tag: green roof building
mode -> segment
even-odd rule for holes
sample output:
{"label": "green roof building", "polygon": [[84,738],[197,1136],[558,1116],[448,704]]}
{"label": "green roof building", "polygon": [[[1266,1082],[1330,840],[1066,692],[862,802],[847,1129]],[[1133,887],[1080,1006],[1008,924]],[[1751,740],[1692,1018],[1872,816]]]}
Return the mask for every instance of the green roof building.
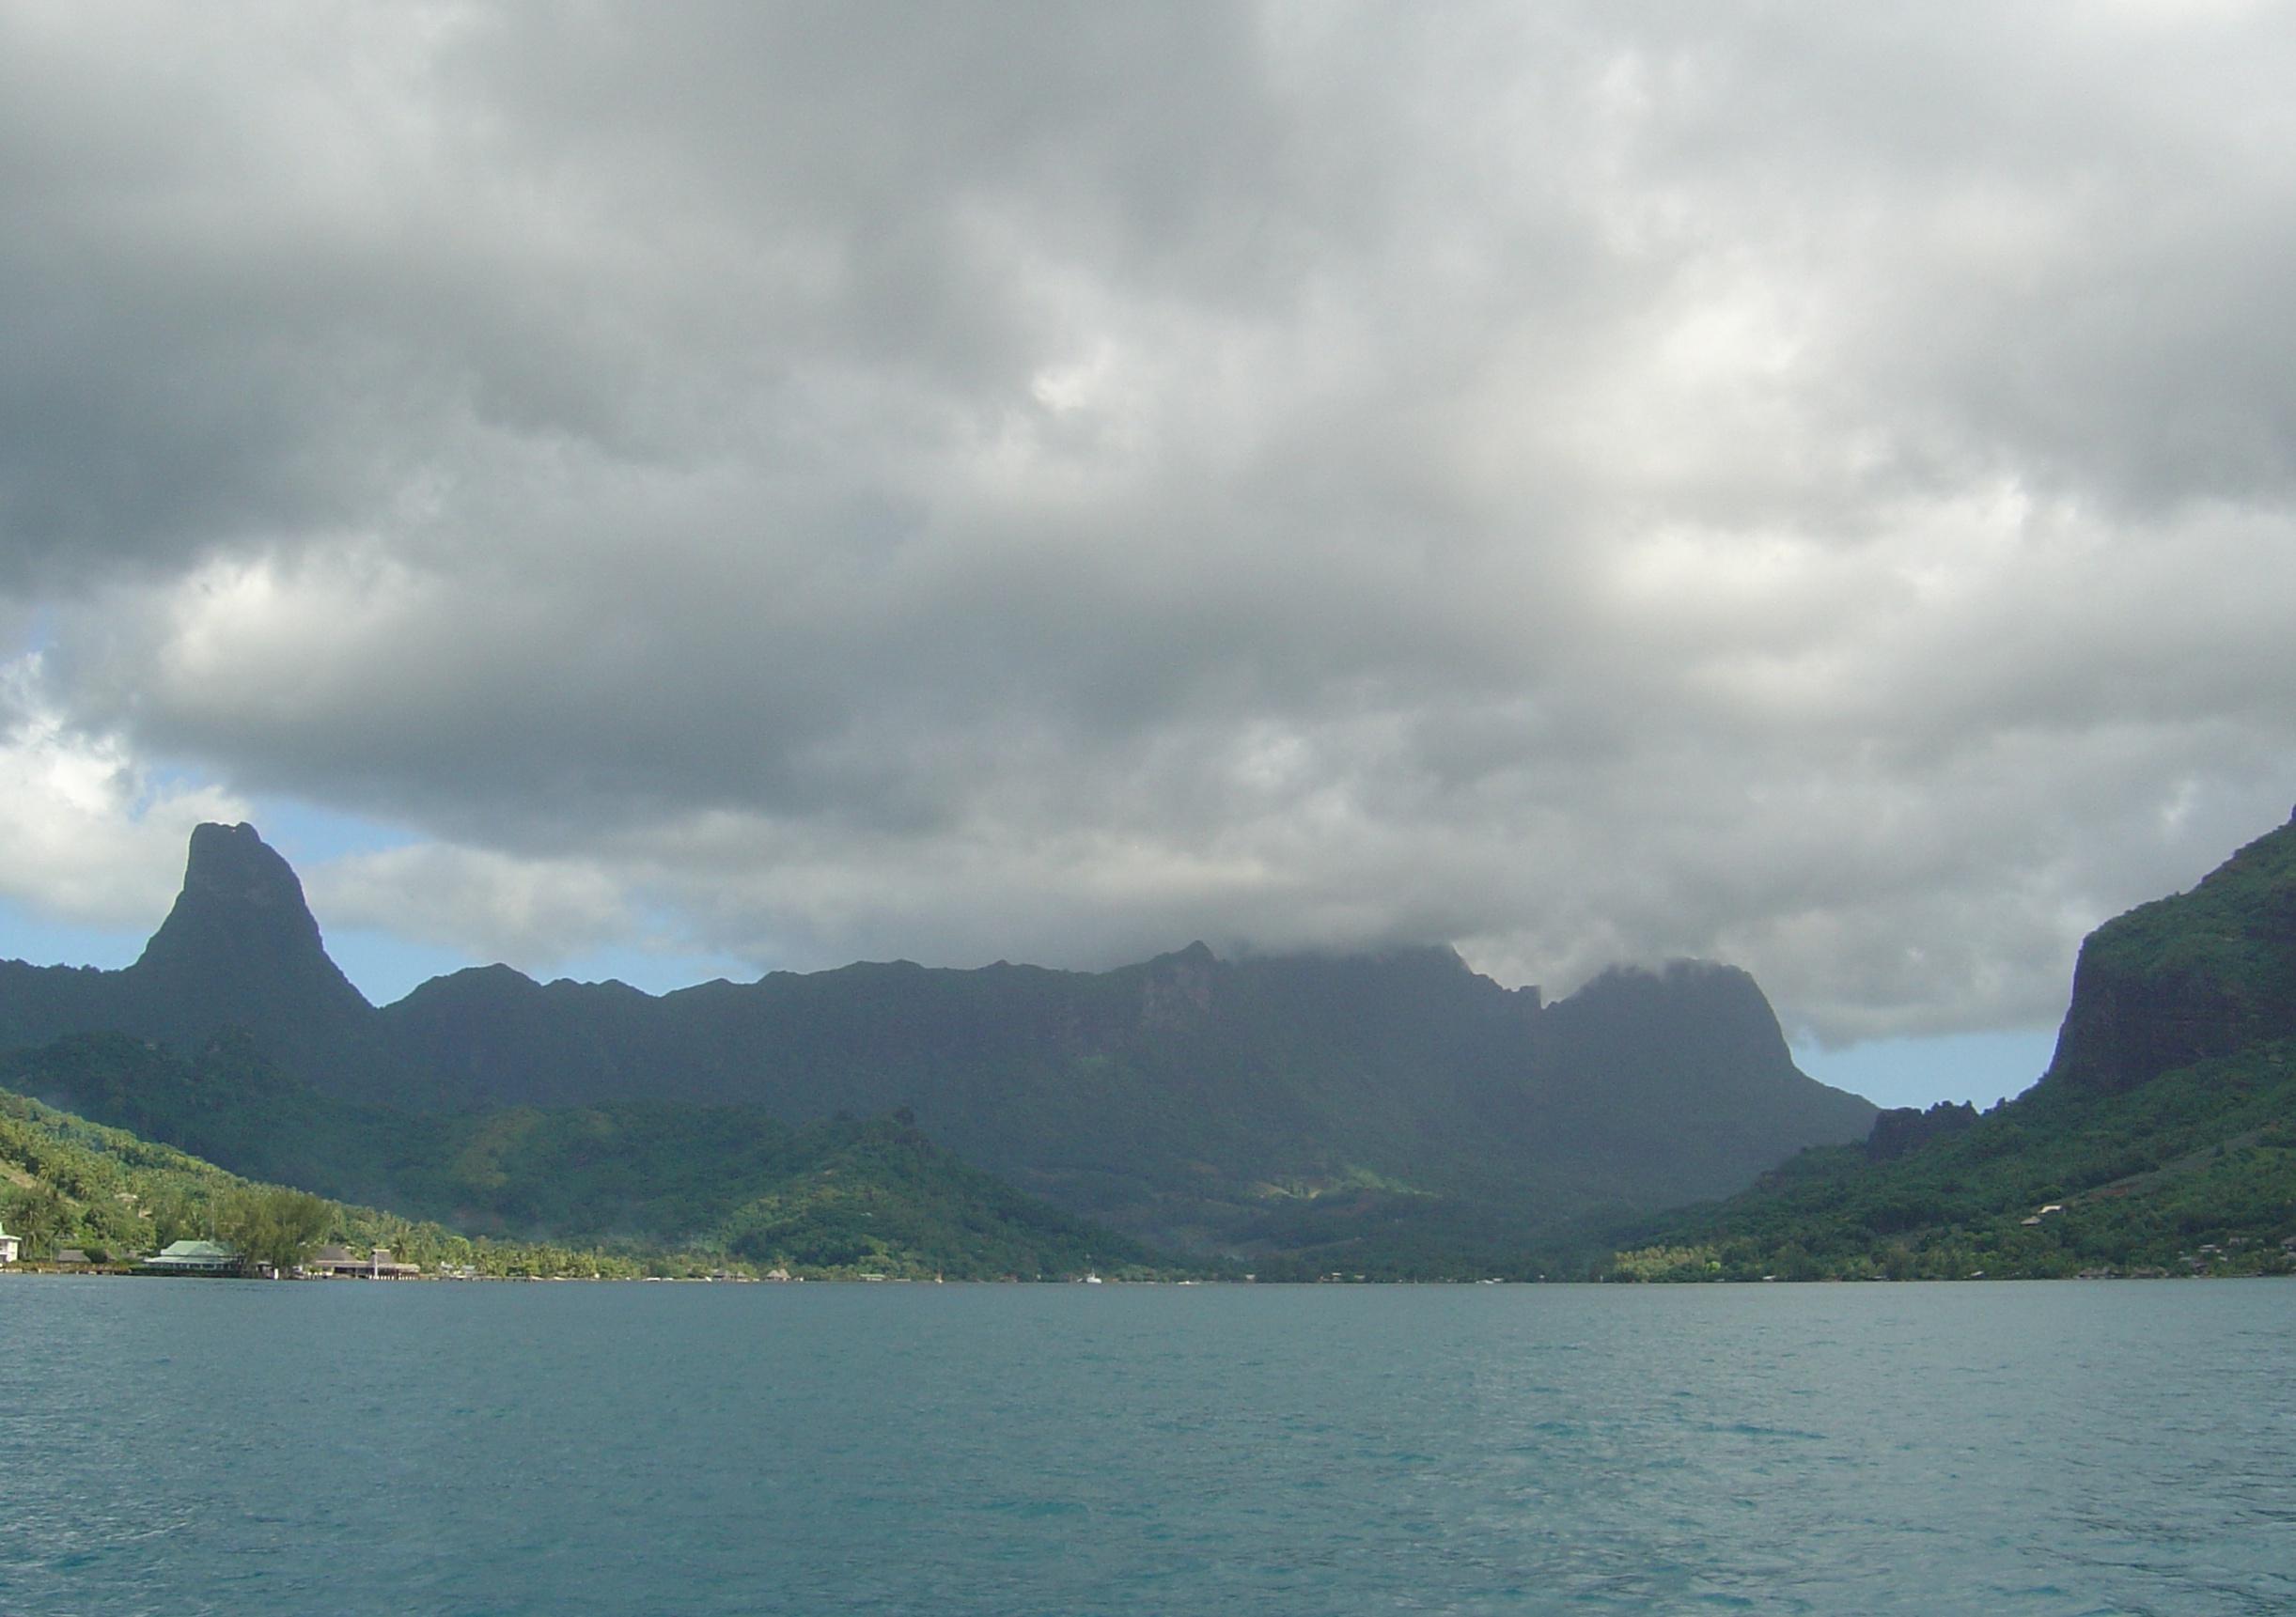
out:
{"label": "green roof building", "polygon": [[241,1267],[241,1255],[235,1249],[219,1243],[202,1240],[178,1240],[146,1262],[145,1267],[200,1273],[217,1273],[232,1271]]}

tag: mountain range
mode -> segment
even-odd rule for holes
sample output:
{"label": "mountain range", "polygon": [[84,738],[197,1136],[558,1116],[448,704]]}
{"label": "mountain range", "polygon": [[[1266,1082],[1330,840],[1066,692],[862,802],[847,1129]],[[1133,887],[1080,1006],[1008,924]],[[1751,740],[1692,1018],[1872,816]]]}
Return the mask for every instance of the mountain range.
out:
{"label": "mountain range", "polygon": [[1051,1203],[1172,1251],[1250,1252],[1376,1245],[1379,1231],[1453,1231],[1496,1221],[1515,1229],[1599,1208],[1654,1208],[1732,1191],[1805,1146],[1863,1139],[1876,1109],[1796,1070],[1767,1000],[1742,971],[1699,963],[1611,972],[1556,1003],[1479,976],[1448,948],[1222,960],[1199,943],[1140,964],[1095,973],[1001,964],[966,972],[883,962],[650,995],[618,983],[537,982],[503,965],[456,972],[380,1008],[369,1004],[329,958],[294,872],[250,825],[195,830],[181,894],[138,960],[121,972],[0,963],[0,1044],[25,1046],[97,1031],[153,1041],[191,1059],[225,1029],[241,1029],[285,1075],[336,1102],[418,1115],[622,1104],[754,1108],[785,1127],[896,1112],[955,1157]]}

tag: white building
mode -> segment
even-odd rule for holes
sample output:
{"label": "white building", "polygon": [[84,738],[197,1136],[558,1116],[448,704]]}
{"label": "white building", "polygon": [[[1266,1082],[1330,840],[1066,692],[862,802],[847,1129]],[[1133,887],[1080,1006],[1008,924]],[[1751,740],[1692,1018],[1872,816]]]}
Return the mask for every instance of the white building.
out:
{"label": "white building", "polygon": [[20,1237],[7,1234],[4,1227],[0,1227],[0,1266],[4,1266],[17,1261],[20,1252]]}

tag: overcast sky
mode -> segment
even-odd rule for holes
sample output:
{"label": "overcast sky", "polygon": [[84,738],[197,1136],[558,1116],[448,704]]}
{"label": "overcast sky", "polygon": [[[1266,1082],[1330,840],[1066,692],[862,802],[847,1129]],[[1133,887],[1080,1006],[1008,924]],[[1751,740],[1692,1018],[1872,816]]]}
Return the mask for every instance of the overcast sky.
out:
{"label": "overcast sky", "polygon": [[542,972],[622,952],[742,973],[870,957],[1105,966],[1203,938],[1224,952],[1447,941],[1501,979],[1567,991],[1607,962],[1699,955],[1749,967],[1804,1042],[1991,1033],[2054,1024],[2080,935],[2288,818],[2296,766],[2296,12],[2256,5],[1546,5],[102,6],[0,8],[0,594],[6,598],[0,893],[21,924],[140,934],[165,911],[195,820],[301,816],[341,832],[304,873],[327,928]]}

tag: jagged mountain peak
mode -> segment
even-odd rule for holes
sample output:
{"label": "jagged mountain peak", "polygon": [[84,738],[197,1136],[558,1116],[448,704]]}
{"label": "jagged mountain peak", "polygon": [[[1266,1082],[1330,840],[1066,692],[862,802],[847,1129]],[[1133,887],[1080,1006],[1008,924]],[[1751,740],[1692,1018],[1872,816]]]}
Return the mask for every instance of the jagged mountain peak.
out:
{"label": "jagged mountain peak", "polygon": [[180,913],[187,907],[239,910],[273,918],[280,929],[316,941],[320,930],[308,909],[299,878],[287,860],[265,843],[255,826],[244,821],[231,826],[208,821],[195,826],[191,834],[184,878],[176,908]]}
{"label": "jagged mountain peak", "polygon": [[287,860],[264,842],[256,827],[246,821],[228,826],[211,821],[197,824],[191,832],[183,890],[185,894],[247,904],[253,908],[301,910],[307,919],[300,880]]}
{"label": "jagged mountain peak", "polygon": [[326,954],[319,925],[308,908],[300,881],[288,861],[265,843],[252,824],[224,825],[211,822],[197,825],[192,833],[183,885],[170,912],[133,969],[142,974],[244,977],[251,973],[279,973],[339,985],[343,993],[359,998]]}
{"label": "jagged mountain peak", "polygon": [[195,1049],[222,1027],[243,1028],[293,1070],[314,1078],[336,1078],[361,1069],[372,1007],[329,956],[297,876],[285,858],[268,846],[252,825],[204,823],[192,833],[183,886],[167,917],[133,966],[121,974],[124,996],[116,1015],[98,1024],[161,1037],[181,1049]]}

